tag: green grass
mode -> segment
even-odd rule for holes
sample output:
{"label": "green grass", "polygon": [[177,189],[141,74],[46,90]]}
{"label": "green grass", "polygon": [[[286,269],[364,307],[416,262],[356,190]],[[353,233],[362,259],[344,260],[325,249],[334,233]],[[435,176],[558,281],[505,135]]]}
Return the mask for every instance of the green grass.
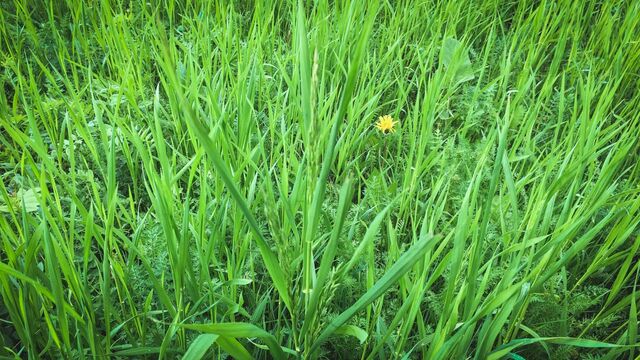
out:
{"label": "green grass", "polygon": [[[640,260],[640,1],[308,1],[286,0],[240,1],[11,0],[0,3],[0,267],[0,358],[62,358],[407,359],[640,359],[638,320]],[[387,114],[399,121],[396,133],[383,134],[373,126],[379,116]]]}

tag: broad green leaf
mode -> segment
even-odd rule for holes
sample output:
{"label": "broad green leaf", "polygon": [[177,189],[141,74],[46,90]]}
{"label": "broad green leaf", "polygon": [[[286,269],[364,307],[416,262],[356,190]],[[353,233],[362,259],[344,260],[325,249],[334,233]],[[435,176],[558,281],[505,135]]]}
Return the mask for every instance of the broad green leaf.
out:
{"label": "broad green leaf", "polygon": [[[266,343],[270,350],[273,357],[277,359],[285,359],[286,357],[283,350],[277,342],[274,336],[262,329],[254,325],[246,323],[214,323],[212,324],[182,324],[180,327],[205,333],[216,334],[228,338],[260,338]],[[221,343],[219,339],[217,343]]]}
{"label": "broad green leaf", "polygon": [[253,358],[243,345],[233,337],[224,336],[220,336],[217,340],[217,344],[234,359],[241,360],[253,360]]}
{"label": "broad green leaf", "polygon": [[361,344],[365,342],[369,334],[364,330],[354,325],[344,325],[334,331],[334,335],[345,335],[352,336],[358,339]]}
{"label": "broad green leaf", "polygon": [[120,350],[113,353],[114,356],[141,357],[141,356],[157,354],[161,352],[159,347],[131,347],[131,348]]}
{"label": "broad green leaf", "polygon": [[613,344],[594,340],[565,337],[543,337],[539,338],[517,339],[499,347],[493,352],[489,354],[487,360],[497,360],[508,354],[516,348],[540,342],[544,342],[561,345],[588,348],[627,348],[640,347],[640,343],[628,345]]}
{"label": "broad green leaf", "polygon": [[214,334],[201,334],[193,341],[187,350],[182,359],[185,360],[199,360],[205,355],[208,350],[215,342],[220,335]]}
{"label": "broad green leaf", "polygon": [[[28,190],[20,189],[12,196],[8,199],[12,203],[13,211],[19,211],[23,209],[28,213],[34,212],[38,210],[39,203],[38,199],[40,192],[40,188],[33,188]],[[0,205],[0,212],[7,212],[7,213],[11,211],[9,205],[5,204],[6,205]]]}
{"label": "broad green leaf", "polygon": [[467,48],[459,41],[450,37],[444,39],[441,50],[440,56],[440,60],[445,67],[450,71],[454,72],[453,79],[454,86],[458,85],[464,82],[469,81],[474,79],[474,74]]}

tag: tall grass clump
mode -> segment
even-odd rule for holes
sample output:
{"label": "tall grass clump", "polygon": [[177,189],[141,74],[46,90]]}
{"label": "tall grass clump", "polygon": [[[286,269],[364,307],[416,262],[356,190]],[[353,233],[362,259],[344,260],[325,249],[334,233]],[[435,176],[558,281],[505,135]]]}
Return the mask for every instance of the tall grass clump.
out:
{"label": "tall grass clump", "polygon": [[640,263],[640,1],[304,1],[300,0],[228,1],[153,0],[149,1],[9,0],[0,3],[0,358],[20,359],[61,358],[308,359],[639,359],[638,327]]}

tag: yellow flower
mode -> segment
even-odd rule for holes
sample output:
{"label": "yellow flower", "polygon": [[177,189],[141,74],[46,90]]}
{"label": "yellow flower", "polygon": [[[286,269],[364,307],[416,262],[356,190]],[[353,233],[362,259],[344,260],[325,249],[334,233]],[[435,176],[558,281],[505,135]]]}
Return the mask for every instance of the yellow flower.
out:
{"label": "yellow flower", "polygon": [[376,128],[383,133],[391,132],[392,133],[396,131],[395,127],[398,122],[393,119],[390,115],[383,115],[385,116],[380,116],[376,124],[375,125]]}

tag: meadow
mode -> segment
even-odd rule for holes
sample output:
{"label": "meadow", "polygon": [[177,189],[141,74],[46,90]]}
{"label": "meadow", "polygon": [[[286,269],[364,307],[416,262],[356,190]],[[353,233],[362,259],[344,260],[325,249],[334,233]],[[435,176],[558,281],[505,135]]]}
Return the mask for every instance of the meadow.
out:
{"label": "meadow", "polygon": [[0,7],[0,359],[514,359],[639,359],[638,310],[640,299],[640,0],[571,1],[299,0],[209,1],[181,0],[5,0]]}

